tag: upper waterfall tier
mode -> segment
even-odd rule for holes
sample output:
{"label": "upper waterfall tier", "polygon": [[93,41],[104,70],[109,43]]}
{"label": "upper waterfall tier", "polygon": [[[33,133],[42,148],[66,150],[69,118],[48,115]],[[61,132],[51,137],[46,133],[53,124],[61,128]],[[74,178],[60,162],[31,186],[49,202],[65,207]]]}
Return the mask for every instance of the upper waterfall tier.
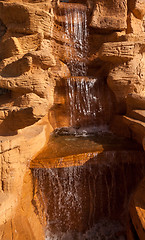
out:
{"label": "upper waterfall tier", "polygon": [[65,34],[70,43],[68,49],[68,45],[66,43],[66,52],[70,59],[70,62],[68,63],[67,64],[70,70],[72,76],[86,76],[87,74],[87,68],[86,64],[85,59],[87,59],[88,49],[88,38],[87,9],[86,7],[80,4],[66,4],[62,3],[64,4],[60,4],[58,9],[56,10],[55,21],[59,23],[63,26]]}
{"label": "upper waterfall tier", "polygon": [[56,7],[56,12],[58,15],[61,14],[65,14],[66,10],[70,12],[74,12],[72,11],[78,10],[82,11],[82,12],[87,10],[87,6],[83,5],[84,4],[74,3],[66,3],[62,2],[60,3],[59,4],[57,8]]}

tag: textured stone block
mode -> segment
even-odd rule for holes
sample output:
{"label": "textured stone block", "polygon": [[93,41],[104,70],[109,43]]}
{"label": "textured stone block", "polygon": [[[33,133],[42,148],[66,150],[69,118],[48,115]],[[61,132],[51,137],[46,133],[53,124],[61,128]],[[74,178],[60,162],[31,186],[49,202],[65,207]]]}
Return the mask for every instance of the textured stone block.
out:
{"label": "textured stone block", "polygon": [[121,30],[126,29],[127,8],[127,1],[125,0],[114,0],[116,1],[110,0],[98,0],[100,1],[96,1],[96,5],[93,13],[92,20],[90,25],[93,27],[110,31],[111,30]]}
{"label": "textured stone block", "polygon": [[128,0],[128,7],[131,12],[133,12],[133,14],[134,14],[136,18],[142,19],[144,17],[145,13],[145,1],[143,0]]}

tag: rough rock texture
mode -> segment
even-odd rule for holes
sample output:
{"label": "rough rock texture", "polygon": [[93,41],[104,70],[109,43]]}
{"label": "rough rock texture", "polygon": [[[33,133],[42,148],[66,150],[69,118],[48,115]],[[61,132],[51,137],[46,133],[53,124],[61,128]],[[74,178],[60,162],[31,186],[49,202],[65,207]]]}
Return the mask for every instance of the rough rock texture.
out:
{"label": "rough rock texture", "polygon": [[128,0],[128,3],[129,11],[133,12],[133,14],[134,14],[136,18],[142,19],[144,17],[145,13],[145,4],[144,0]]}
{"label": "rough rock texture", "polygon": [[[33,187],[31,172],[27,171],[24,177],[24,180],[22,186],[22,193],[21,198],[18,202],[18,204],[15,211],[9,220],[8,221],[8,218],[6,223],[1,225],[0,228],[0,239],[3,240],[10,239],[8,240],[15,239],[24,240],[29,239],[27,240],[32,240],[36,239],[37,240],[41,240],[45,239],[44,236],[44,232],[43,228],[45,224],[45,216],[44,216],[42,207],[39,204],[35,195],[34,196]],[[38,212],[39,210],[39,216],[41,216],[41,218],[38,217],[38,214],[36,214],[36,208]],[[43,219],[43,223],[42,224],[41,219]],[[11,201],[12,199],[13,198],[9,199]]]}
{"label": "rough rock texture", "polygon": [[[105,121],[110,124],[112,130],[122,136],[134,138],[142,144],[145,150],[145,36],[145,4],[144,0],[80,0],[73,0],[66,4],[56,0],[37,1],[31,0],[9,0],[7,1],[0,1],[0,136],[1,145],[0,178],[0,216],[0,236],[2,240],[14,239],[43,239],[41,229],[37,236],[35,234],[36,229],[33,224],[36,220],[38,228],[40,223],[35,214],[31,201],[33,197],[31,196],[26,205],[24,203],[26,199],[25,193],[27,184],[29,185],[29,180],[24,184],[24,177],[29,161],[40,149],[45,143],[47,133],[48,137],[52,130],[50,123],[55,128],[69,125],[65,87],[66,79],[71,77],[72,74],[69,66],[72,62],[72,52],[77,64],[81,62],[87,66],[87,75],[97,79],[101,79],[106,89],[108,84],[113,97],[108,98],[108,90],[102,92],[104,97],[103,106],[107,103],[111,106],[113,113],[110,117],[108,111],[104,117]],[[68,37],[71,28],[75,26],[79,29],[79,25],[71,24],[71,13],[79,9],[85,12],[87,8],[87,26],[90,34],[87,39],[88,47],[88,54],[84,58],[80,57],[80,51],[74,42],[73,36]],[[138,235],[141,240],[143,239],[140,233],[142,228],[141,215],[136,216],[133,212],[137,208],[134,204],[131,216],[133,225],[136,227],[136,219],[138,218],[139,230]],[[68,33],[65,29],[65,14],[69,10],[68,21]],[[30,215],[28,216],[26,212],[29,205]],[[17,228],[18,236],[12,229]],[[46,122],[48,127],[47,131],[44,130]],[[25,229],[21,229],[22,222]],[[80,24],[84,20],[80,18]],[[22,191],[22,185],[26,186]]]}
{"label": "rough rock texture", "polygon": [[44,235],[43,227],[45,222],[42,224],[35,212],[35,205],[32,204],[33,196],[33,191],[32,187],[31,178],[25,178],[26,171],[29,167],[30,160],[35,154],[38,151],[43,147],[46,141],[46,136],[48,136],[52,130],[52,129],[48,122],[43,120],[43,121],[19,131],[17,135],[5,137],[1,137],[0,151],[1,161],[0,168],[1,172],[1,176],[0,181],[1,182],[0,189],[0,233],[1,239],[11,239],[13,235],[13,239],[43,239]]}
{"label": "rough rock texture", "polygon": [[[107,31],[117,30],[121,30],[126,29],[126,25],[127,9],[127,1],[125,0],[115,0],[117,1],[109,0],[98,0],[100,1],[96,1],[95,8],[93,12],[91,24],[91,26],[97,28],[101,29],[105,29]],[[111,8],[111,12],[110,10]]]}

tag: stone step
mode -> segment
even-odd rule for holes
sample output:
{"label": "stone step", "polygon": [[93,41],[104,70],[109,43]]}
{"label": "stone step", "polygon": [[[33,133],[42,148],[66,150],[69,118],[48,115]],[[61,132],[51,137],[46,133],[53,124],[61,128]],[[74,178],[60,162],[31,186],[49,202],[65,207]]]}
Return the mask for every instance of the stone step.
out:
{"label": "stone step", "polygon": [[99,154],[99,151],[95,152],[91,152],[85,153],[74,155],[72,155],[60,158],[46,159],[42,159],[32,160],[30,166],[31,170],[33,168],[63,168],[75,166],[80,166],[84,164],[90,159],[94,157],[95,155]]}
{"label": "stone step", "polygon": [[[119,151],[120,156],[123,151],[130,151],[130,154],[135,154],[139,146],[135,143],[128,140],[129,139],[115,137],[114,135],[110,135],[107,133],[101,135],[97,135],[82,137],[76,137],[73,134],[74,131],[83,131],[85,135],[85,130],[76,129],[71,127],[68,131],[67,128],[63,128],[62,136],[59,128],[59,133],[53,134],[49,141],[46,145],[30,163],[30,168],[59,168],[75,166],[80,166],[84,164],[89,160],[93,159],[101,153],[110,152],[115,153],[113,152]],[[127,161],[127,159],[123,159],[123,161]],[[66,135],[63,135],[65,133],[66,131]],[[94,161],[91,162],[94,164]]]}
{"label": "stone step", "polygon": [[145,122],[131,118],[127,116],[124,116],[123,119],[123,121],[127,124],[129,128],[132,132],[132,137],[136,140],[141,144],[143,144],[144,147],[143,140],[145,136]]}
{"label": "stone step", "polygon": [[127,115],[132,118],[140,121],[145,122],[145,110],[133,110],[131,111],[127,114]]}

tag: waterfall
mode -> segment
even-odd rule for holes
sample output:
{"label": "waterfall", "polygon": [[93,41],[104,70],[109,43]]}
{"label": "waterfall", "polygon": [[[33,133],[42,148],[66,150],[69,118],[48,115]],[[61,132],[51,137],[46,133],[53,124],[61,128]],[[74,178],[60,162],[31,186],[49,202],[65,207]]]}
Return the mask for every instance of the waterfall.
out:
{"label": "waterfall", "polygon": [[85,76],[87,75],[87,71],[86,60],[88,52],[88,38],[87,19],[87,9],[81,9],[77,8],[72,10],[67,8],[64,12],[65,16],[64,29],[70,43],[68,55],[70,58],[68,65],[69,68],[72,76]]}
{"label": "waterfall", "polygon": [[[124,227],[119,223],[126,221],[129,197],[137,184],[144,175],[145,171],[144,160],[144,153],[133,148],[123,145],[116,139],[113,141],[101,142],[100,138],[104,133],[97,131],[99,141],[94,134],[94,127],[93,134],[88,136],[84,134],[82,138],[85,144],[81,142],[81,127],[97,126],[100,130],[105,123],[111,119],[111,98],[103,84],[96,78],[87,75],[88,36],[87,21],[87,9],[81,4],[75,8],[75,5],[68,8],[63,4],[60,15],[65,18],[63,25],[65,32],[65,36],[68,38],[65,44],[67,52],[67,57],[68,61],[66,63],[70,70],[71,76],[66,81],[67,94],[66,101],[69,107],[70,123],[71,129],[75,136],[72,140],[74,143],[69,144],[70,139],[66,139],[65,144],[62,140],[58,141],[58,134],[54,134],[55,144],[51,144],[50,138],[46,150],[52,153],[48,156],[44,150],[44,157],[40,153],[40,165],[35,167],[32,171],[34,179],[34,188],[38,195],[41,195],[47,220],[46,233],[45,240],[82,240],[86,239],[91,240],[125,239]],[[68,161],[69,157],[74,159],[80,163],[77,165],[63,165],[63,162]],[[77,155],[81,155],[82,152],[89,156],[86,161],[80,161]],[[50,168],[45,168],[47,161],[53,163]],[[96,148],[95,143],[100,144],[101,148]],[[89,144],[92,148],[95,144],[94,149],[89,151]],[[55,165],[56,159],[60,164]],[[76,142],[77,138],[81,143]],[[90,141],[88,144],[87,137]]]}
{"label": "waterfall", "polygon": [[71,126],[75,125],[81,121],[81,119],[89,123],[89,119],[95,120],[96,114],[96,108],[97,110],[96,104],[100,105],[98,111],[101,111],[102,106],[100,102],[99,97],[96,96],[97,92],[94,92],[93,89],[97,80],[97,79],[87,77],[87,67],[88,43],[88,39],[87,16],[87,9],[81,9],[77,8],[72,11],[72,9],[65,9],[65,21],[64,26],[65,32],[69,40],[70,44],[69,48],[67,47],[68,51],[67,53],[69,57],[69,62],[67,63],[71,73],[72,77],[67,79],[67,87],[69,107],[70,119],[70,124]]}
{"label": "waterfall", "polygon": [[75,81],[76,79],[72,77],[67,80],[67,86],[69,102],[70,120],[70,125],[73,126],[78,124],[82,121],[80,120],[86,121],[86,126],[90,124],[89,123],[90,121],[93,126],[95,123],[97,113],[101,112],[102,110],[102,105],[100,100],[100,96],[99,87],[97,90],[95,86],[96,84],[96,79],[91,78],[87,80],[84,76],[80,78]]}
{"label": "waterfall", "polygon": [[[124,236],[124,229],[115,221],[112,222],[108,219],[113,219],[124,220],[127,213],[127,208],[130,195],[137,184],[144,175],[145,171],[144,160],[144,153],[137,151],[127,151],[124,150],[120,151],[106,151],[99,155],[99,154],[91,159],[85,164],[81,166],[63,168],[47,169],[33,169],[33,175],[38,181],[40,192],[43,192],[43,196],[46,212],[47,210],[48,222],[46,236],[46,240],[82,240],[86,239],[90,240],[95,239],[101,240],[102,238],[106,240],[108,239],[108,234],[110,234],[111,239],[117,240],[116,234],[121,231]],[[131,171],[134,175],[134,178],[132,179]],[[139,157],[140,161],[136,161]],[[125,240],[125,237],[120,238]]]}

